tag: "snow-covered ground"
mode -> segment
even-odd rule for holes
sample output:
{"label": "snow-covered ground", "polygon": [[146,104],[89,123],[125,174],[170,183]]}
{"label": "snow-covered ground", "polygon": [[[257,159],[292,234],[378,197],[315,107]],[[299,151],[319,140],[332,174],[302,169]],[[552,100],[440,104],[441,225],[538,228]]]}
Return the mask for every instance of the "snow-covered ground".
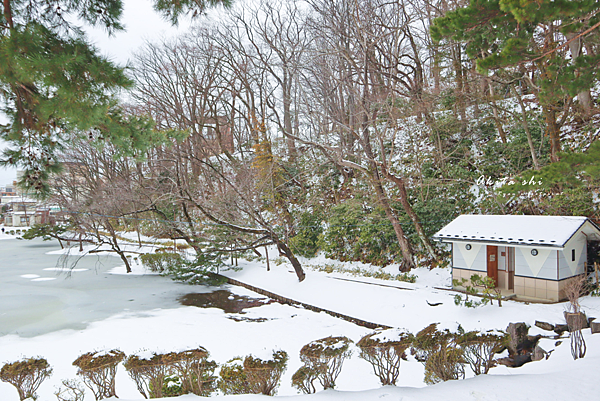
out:
{"label": "snow-covered ground", "polygon": [[[215,361],[223,363],[234,357],[250,354],[261,355],[274,349],[284,349],[291,357],[278,392],[279,396],[292,396],[298,393],[291,385],[291,376],[301,366],[298,354],[301,347],[310,341],[331,335],[344,335],[356,342],[370,330],[325,314],[276,303],[248,309],[242,314],[225,312],[220,309],[182,306],[175,300],[183,294],[209,291],[214,288],[177,284],[161,276],[124,275],[118,257],[102,264],[91,262],[93,268],[81,267],[68,278],[55,272],[58,248],[42,247],[38,244],[14,240],[0,242],[0,258],[13,248],[22,247],[29,256],[39,252],[44,258],[9,266],[4,257],[0,265],[0,326],[8,314],[20,313],[25,316],[10,330],[0,328],[0,363],[14,361],[23,357],[44,356],[54,369],[53,375],[43,383],[38,392],[41,401],[56,400],[54,393],[62,380],[76,378],[76,368],[70,364],[82,353],[96,350],[117,348],[128,354],[140,351],[172,351],[201,346],[206,347]],[[560,324],[565,304],[543,305],[505,301],[501,309],[496,305],[470,309],[454,305],[452,292],[440,288],[449,287],[449,271],[418,269],[416,284],[361,278],[338,273],[327,274],[307,268],[307,279],[300,284],[288,264],[276,264],[272,253],[271,271],[267,272],[264,263],[240,261],[241,271],[229,270],[226,274],[239,280],[293,299],[379,324],[404,328],[414,333],[433,322],[453,327],[458,323],[467,329],[505,329],[509,322],[525,322],[533,326],[535,319]],[[600,391],[597,373],[600,362],[600,334],[593,335],[588,328],[585,333],[589,353],[584,359],[573,361],[567,338],[557,347],[555,339],[543,339],[540,344],[546,351],[552,351],[549,359],[530,363],[516,369],[496,367],[487,375],[430,386],[423,385],[423,366],[411,357],[403,362],[397,387],[381,387],[369,364],[359,358],[357,352],[345,363],[335,391],[325,391],[301,398],[317,400],[531,400],[573,399],[577,396],[595,399]],[[120,400],[143,399],[123,368],[119,367],[116,382]],[[69,315],[62,330],[44,329],[39,321],[43,317],[27,309],[42,307],[57,315]],[[588,316],[600,316],[600,298],[585,297],[581,302]],[[18,400],[16,389],[9,384],[0,382],[0,401]],[[340,264],[320,257],[304,261],[304,265]],[[223,286],[235,294],[262,297],[240,287]],[[241,396],[215,397],[239,400],[254,400],[265,396],[247,395]],[[532,326],[531,334],[550,334]],[[199,397],[187,395],[178,399],[192,401]],[[36,325],[38,332],[21,333]],[[27,303],[32,297],[41,300],[36,304]],[[84,256],[80,264],[90,257],[96,260],[98,256]],[[47,277],[55,280],[31,281]],[[348,263],[347,267],[367,266]],[[85,399],[94,399],[90,392]]]}

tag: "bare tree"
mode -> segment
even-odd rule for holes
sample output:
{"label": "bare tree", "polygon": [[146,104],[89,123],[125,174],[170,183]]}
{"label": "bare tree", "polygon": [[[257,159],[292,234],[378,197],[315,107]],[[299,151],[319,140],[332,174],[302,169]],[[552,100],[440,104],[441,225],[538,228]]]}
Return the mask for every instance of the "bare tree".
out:
{"label": "bare tree", "polygon": [[113,157],[114,149],[109,147],[99,148],[85,140],[74,140],[74,146],[62,153],[64,171],[54,179],[54,190],[52,198],[69,217],[71,229],[76,231],[80,237],[84,235],[93,237],[96,247],[90,253],[103,252],[114,252],[119,256],[125,265],[127,273],[131,272],[131,266],[125,252],[132,252],[124,248],[118,232],[126,227],[128,217],[141,214],[140,203],[136,198],[136,173],[135,164],[127,157],[117,158]]}
{"label": "bare tree", "polygon": [[304,22],[306,18],[305,12],[301,9],[298,1],[278,2],[271,0],[261,0],[257,7],[245,6],[232,15],[233,23],[242,28],[252,49],[250,59],[256,68],[266,71],[272,83],[271,95],[265,99],[267,106],[272,113],[273,121],[279,130],[285,135],[288,157],[293,160],[297,154],[295,140],[291,134],[297,134],[299,121],[298,112],[293,110],[295,95],[298,90],[298,78],[302,61],[308,45],[309,39]]}
{"label": "bare tree", "polygon": [[[392,207],[387,182],[395,186],[403,208],[413,223],[425,251],[431,259],[436,259],[435,252],[423,230],[419,218],[411,207],[406,188],[406,181],[398,170],[394,172],[387,161],[388,153],[382,144],[390,138],[383,136],[390,131],[380,129],[382,125],[394,126],[400,115],[396,104],[404,99],[418,104],[422,103],[424,80],[423,65],[421,61],[421,50],[413,33],[413,24],[409,12],[401,2],[327,2],[315,0],[310,3],[316,13],[310,25],[316,39],[311,55],[310,73],[306,74],[306,102],[316,103],[321,107],[309,109],[313,117],[313,135],[298,139],[323,151],[329,159],[342,168],[351,169],[361,172],[369,181],[374,190],[377,200],[394,228],[403,256],[401,270],[407,271],[415,266],[413,251],[395,211]],[[417,108],[413,112],[424,113],[423,108]]]}

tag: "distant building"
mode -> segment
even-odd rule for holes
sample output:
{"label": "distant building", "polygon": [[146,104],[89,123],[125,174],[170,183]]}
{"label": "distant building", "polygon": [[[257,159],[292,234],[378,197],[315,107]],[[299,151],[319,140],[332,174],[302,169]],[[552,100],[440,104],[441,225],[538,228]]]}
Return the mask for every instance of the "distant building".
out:
{"label": "distant building", "polygon": [[0,198],[10,196],[17,196],[18,192],[16,186],[16,181],[11,185],[0,186]]}
{"label": "distant building", "polygon": [[[20,227],[27,227],[33,225],[34,223],[37,206],[37,202],[33,200],[24,200],[20,197],[9,197],[12,198],[20,198],[17,200],[13,199],[5,204],[4,221],[5,226]],[[2,198],[3,203],[7,197]]]}

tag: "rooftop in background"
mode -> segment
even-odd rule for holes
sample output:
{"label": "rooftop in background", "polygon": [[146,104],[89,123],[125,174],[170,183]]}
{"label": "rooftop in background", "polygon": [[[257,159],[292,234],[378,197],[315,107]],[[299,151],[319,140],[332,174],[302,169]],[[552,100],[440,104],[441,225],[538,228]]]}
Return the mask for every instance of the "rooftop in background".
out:
{"label": "rooftop in background", "polygon": [[590,220],[586,217],[578,216],[541,216],[519,215],[461,215],[443,228],[432,237],[445,242],[458,241],[483,242],[490,243],[545,246],[552,247],[563,247],[575,232],[581,227],[586,225],[583,229],[584,233],[600,241],[600,229]]}
{"label": "rooftop in background", "polygon": [[38,203],[38,201],[37,200],[25,197],[25,196],[18,195],[16,196],[4,196],[0,197],[0,203],[4,204],[16,202],[33,203]]}

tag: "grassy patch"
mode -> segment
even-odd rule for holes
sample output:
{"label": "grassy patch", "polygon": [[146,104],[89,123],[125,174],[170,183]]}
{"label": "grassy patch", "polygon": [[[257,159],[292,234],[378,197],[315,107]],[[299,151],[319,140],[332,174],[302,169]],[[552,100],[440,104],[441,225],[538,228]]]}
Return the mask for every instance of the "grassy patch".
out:
{"label": "grassy patch", "polygon": [[339,273],[348,274],[354,276],[365,277],[369,277],[384,280],[389,280],[416,283],[417,276],[409,273],[393,274],[385,271],[379,270],[374,271],[366,269],[361,269],[360,267],[348,268],[338,265],[331,264],[317,265],[306,265],[314,270],[327,273]]}

